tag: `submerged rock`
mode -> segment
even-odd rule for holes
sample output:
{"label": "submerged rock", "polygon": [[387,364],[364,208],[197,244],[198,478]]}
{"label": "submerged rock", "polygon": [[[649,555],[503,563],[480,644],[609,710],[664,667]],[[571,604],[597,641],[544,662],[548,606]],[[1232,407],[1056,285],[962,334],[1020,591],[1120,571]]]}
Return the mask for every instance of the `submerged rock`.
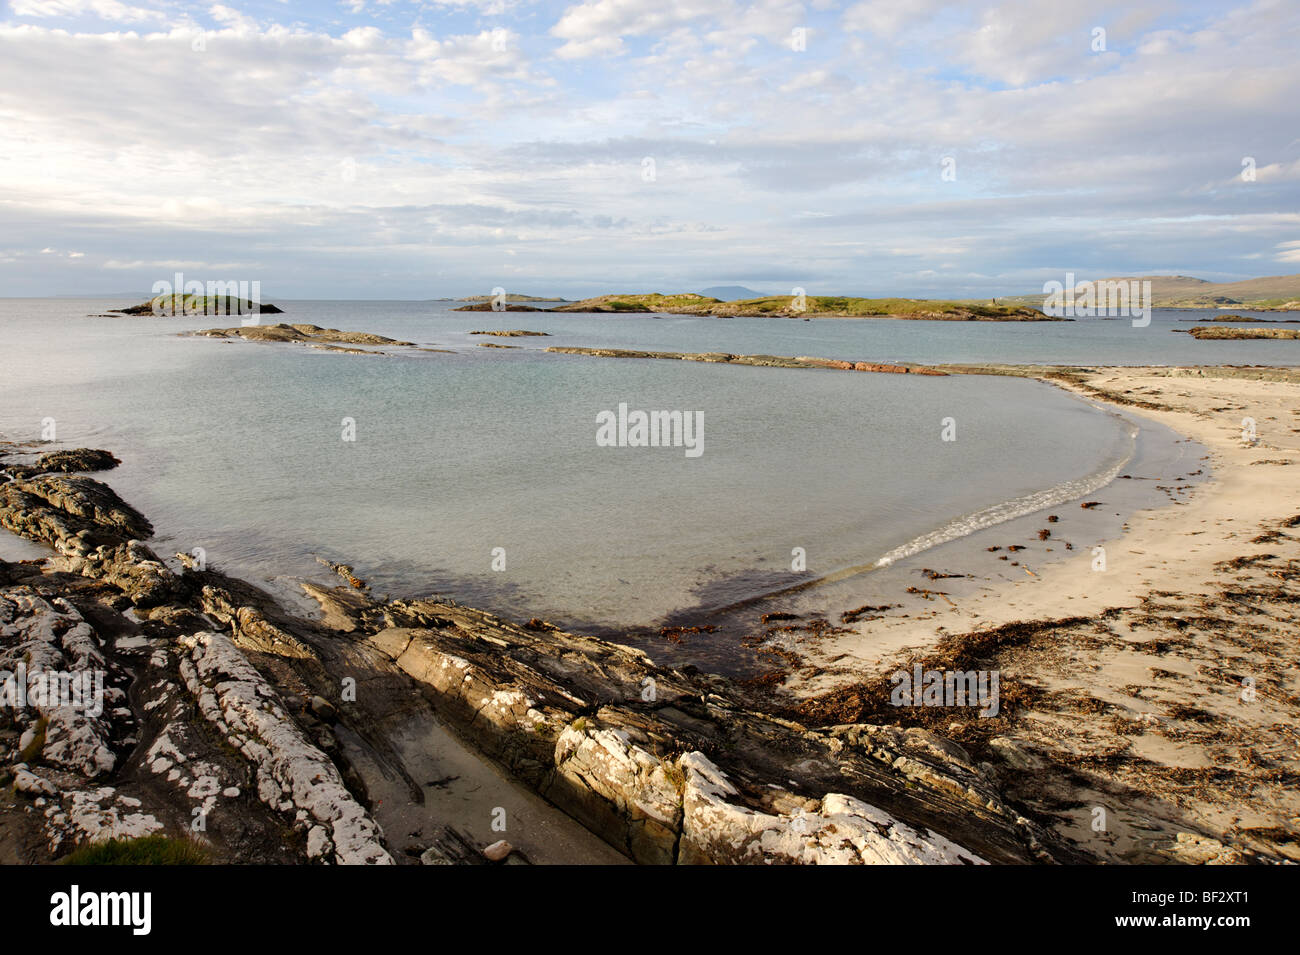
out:
{"label": "submerged rock", "polygon": [[25,465],[17,464],[0,468],[0,472],[7,474],[16,481],[51,472],[71,473],[109,470],[118,466],[121,462],[109,452],[97,449],[80,448],[49,452],[39,456],[34,463]]}
{"label": "submerged rock", "polygon": [[509,330],[502,330],[472,331],[467,334],[471,335],[476,335],[506,337],[549,337],[549,333],[519,329],[513,329]]}
{"label": "submerged rock", "polygon": [[527,305],[507,304],[502,308],[498,307],[494,308],[491,302],[479,302],[454,308],[453,311],[478,312],[498,312],[502,311],[519,312],[539,312],[552,310]]}
{"label": "submerged rock", "polygon": [[696,361],[768,367],[834,369],[867,372],[943,376],[948,373],[940,369],[917,365],[882,364],[805,356],[737,355],[726,353],[686,353],[561,346],[550,346],[545,351],[563,354],[583,355],[593,357],[657,359]]}

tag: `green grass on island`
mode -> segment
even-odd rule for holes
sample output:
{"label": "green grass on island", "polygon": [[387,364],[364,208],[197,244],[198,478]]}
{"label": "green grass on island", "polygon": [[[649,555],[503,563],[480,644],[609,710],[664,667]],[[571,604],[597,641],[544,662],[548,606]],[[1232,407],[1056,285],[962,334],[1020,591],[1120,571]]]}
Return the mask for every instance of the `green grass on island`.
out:
{"label": "green grass on island", "polygon": [[198,844],[187,839],[173,838],[161,835],[152,835],[136,838],[121,838],[91,843],[74,851],[59,861],[62,865],[207,865],[210,860],[207,852]]}
{"label": "green grass on island", "polygon": [[727,302],[694,293],[670,294],[652,293],[602,295],[552,309],[558,312],[656,312],[734,317],[845,317],[969,321],[1037,321],[1052,320],[1036,309],[1015,305],[1004,305],[965,301],[946,301],[898,298],[868,298],[841,296],[805,296],[801,301],[792,295],[773,296]]}
{"label": "green grass on island", "polygon": [[257,303],[231,296],[208,296],[192,294],[172,294],[157,296],[142,304],[115,311],[121,314],[132,315],[235,315],[259,313],[268,314],[281,313],[281,309],[268,303]]}
{"label": "green grass on island", "polygon": [[1045,318],[1041,312],[1021,306],[996,305],[976,302],[893,298],[870,298],[839,296],[806,296],[802,309],[792,296],[785,295],[720,303],[699,309],[702,313],[717,315],[759,315],[845,317],[863,317],[970,320],[1041,320]]}

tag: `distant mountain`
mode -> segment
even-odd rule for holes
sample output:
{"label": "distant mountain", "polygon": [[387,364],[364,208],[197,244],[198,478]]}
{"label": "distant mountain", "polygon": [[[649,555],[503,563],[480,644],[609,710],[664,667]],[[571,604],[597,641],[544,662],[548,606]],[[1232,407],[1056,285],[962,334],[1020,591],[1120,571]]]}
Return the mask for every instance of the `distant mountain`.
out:
{"label": "distant mountain", "polygon": [[[1248,307],[1254,309],[1300,308],[1300,274],[1285,276],[1264,277],[1228,283],[1216,283],[1193,277],[1179,275],[1115,277],[1095,280],[1101,282],[1151,282],[1152,304],[1156,307]],[[998,302],[1042,306],[1044,296],[1042,292],[1023,295],[998,297]],[[1075,287],[1094,280],[1077,277]]]}
{"label": "distant mountain", "polygon": [[719,286],[705,289],[698,293],[706,297],[715,298],[722,301],[728,301],[760,298],[763,294],[742,286]]}

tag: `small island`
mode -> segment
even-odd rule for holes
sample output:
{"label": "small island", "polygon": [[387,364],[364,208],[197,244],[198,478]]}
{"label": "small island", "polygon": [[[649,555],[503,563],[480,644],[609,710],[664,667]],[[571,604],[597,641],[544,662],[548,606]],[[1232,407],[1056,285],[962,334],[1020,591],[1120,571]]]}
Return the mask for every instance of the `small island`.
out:
{"label": "small island", "polygon": [[[973,302],[894,298],[879,299],[841,296],[806,296],[801,299],[788,295],[731,301],[724,301],[697,293],[628,293],[601,295],[539,311],[566,313],[661,313],[724,317],[849,318],[957,321],[1067,321],[1071,319],[1048,316],[1038,309],[1019,305],[984,304]],[[463,310],[489,310],[491,306],[472,306]]]}
{"label": "small island", "polygon": [[212,296],[171,294],[157,296],[144,303],[123,309],[108,310],[113,314],[166,317],[200,315],[281,314],[283,310],[271,303],[259,303],[231,296]]}
{"label": "small island", "polygon": [[360,354],[384,354],[364,349],[340,347],[344,345],[382,345],[400,347],[414,347],[416,343],[397,340],[369,333],[327,329],[311,324],[275,324],[206,329],[184,334],[223,339],[241,339],[251,341],[297,343],[324,350]]}
{"label": "small island", "polygon": [[1259,327],[1219,327],[1197,326],[1185,331],[1197,340],[1235,340],[1258,339],[1300,339],[1300,329],[1290,329]]}
{"label": "small island", "polygon": [[[512,293],[503,296],[505,302],[564,302],[569,301],[559,296],[540,296],[517,294]],[[468,296],[455,300],[463,302],[489,302],[498,296],[490,295],[480,295]]]}

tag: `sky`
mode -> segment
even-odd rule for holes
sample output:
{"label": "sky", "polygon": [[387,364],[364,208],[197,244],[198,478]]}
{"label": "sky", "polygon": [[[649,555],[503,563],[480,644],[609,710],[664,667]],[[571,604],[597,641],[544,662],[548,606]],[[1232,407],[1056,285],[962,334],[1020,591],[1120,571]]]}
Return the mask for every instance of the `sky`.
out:
{"label": "sky", "polygon": [[1007,0],[1003,2],[714,0],[481,0],[180,3],[176,0],[7,0],[0,8],[0,296],[131,293],[146,299],[158,280],[260,281],[263,298],[421,299],[506,291],[573,298],[608,291],[687,291],[736,283],[762,292],[967,297],[1036,292],[1050,279],[1177,273],[1218,281],[1300,272],[1300,3],[1163,0]]}

